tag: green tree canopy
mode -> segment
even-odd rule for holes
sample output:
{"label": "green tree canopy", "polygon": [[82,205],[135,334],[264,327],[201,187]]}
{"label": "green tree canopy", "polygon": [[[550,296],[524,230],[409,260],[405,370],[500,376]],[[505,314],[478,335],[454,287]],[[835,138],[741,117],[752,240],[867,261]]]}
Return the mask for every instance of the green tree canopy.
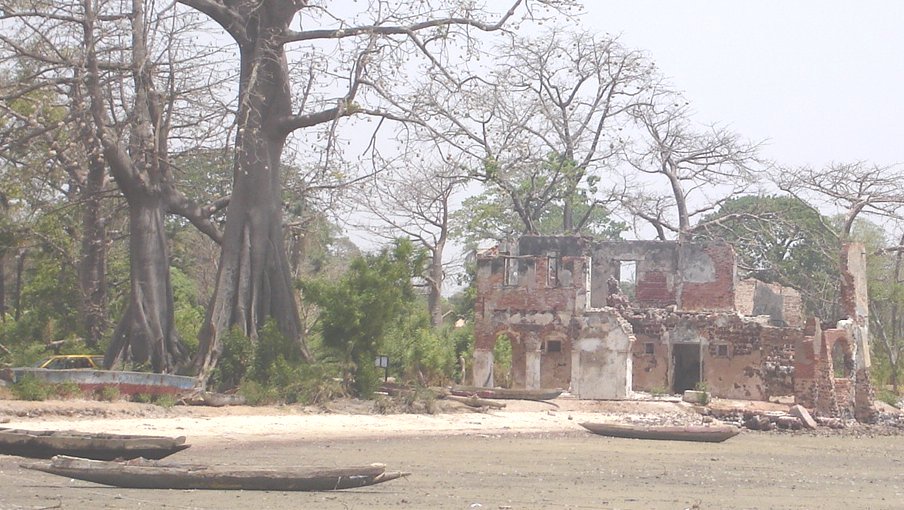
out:
{"label": "green tree canopy", "polygon": [[416,297],[412,282],[412,276],[421,274],[426,254],[415,249],[411,241],[399,240],[390,248],[385,248],[377,254],[365,255],[353,260],[348,270],[338,281],[323,279],[307,281],[301,284],[305,298],[320,307],[319,326],[324,347],[337,356],[346,367],[346,383],[360,394],[367,394],[373,391],[375,382],[374,359],[384,345],[385,334]]}
{"label": "green tree canopy", "polygon": [[744,196],[726,201],[718,211],[702,219],[693,231],[695,240],[712,239],[725,241],[733,245],[738,255],[738,266],[746,275],[767,282],[772,282],[798,289],[801,293],[807,313],[829,321],[837,317],[839,240],[831,225],[831,220],[823,216],[811,206],[797,198],[786,196]]}

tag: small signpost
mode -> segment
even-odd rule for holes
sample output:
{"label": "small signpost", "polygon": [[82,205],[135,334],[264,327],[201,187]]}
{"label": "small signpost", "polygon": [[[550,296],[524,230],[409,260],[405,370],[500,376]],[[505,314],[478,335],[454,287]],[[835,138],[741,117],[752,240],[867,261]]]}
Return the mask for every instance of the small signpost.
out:
{"label": "small signpost", "polygon": [[384,368],[384,383],[388,380],[389,357],[385,355],[377,355],[375,358],[375,366],[379,368]]}

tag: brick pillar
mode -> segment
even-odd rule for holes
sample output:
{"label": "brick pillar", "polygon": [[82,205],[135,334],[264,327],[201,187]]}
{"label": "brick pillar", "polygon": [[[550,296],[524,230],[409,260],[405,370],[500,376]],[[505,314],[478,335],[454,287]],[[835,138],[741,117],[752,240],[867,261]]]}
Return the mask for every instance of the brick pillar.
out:
{"label": "brick pillar", "polygon": [[819,359],[816,372],[817,382],[816,413],[821,416],[828,417],[838,417],[840,414],[835,393],[834,380],[834,369],[833,364],[824,336],[821,340],[821,346]]}
{"label": "brick pillar", "polygon": [[854,417],[858,422],[867,423],[875,423],[877,418],[877,412],[874,406],[875,399],[874,390],[870,379],[869,368],[861,368],[856,371],[854,385]]}

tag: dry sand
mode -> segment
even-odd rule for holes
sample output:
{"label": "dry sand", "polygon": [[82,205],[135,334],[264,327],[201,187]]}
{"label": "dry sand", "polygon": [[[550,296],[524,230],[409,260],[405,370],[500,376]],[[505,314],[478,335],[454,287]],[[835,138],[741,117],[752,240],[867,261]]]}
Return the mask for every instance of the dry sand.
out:
{"label": "dry sand", "polygon": [[582,401],[560,397],[554,404],[528,401],[504,401],[506,408],[479,413],[460,403],[440,401],[440,414],[374,414],[372,402],[340,401],[321,407],[286,406],[270,407],[235,406],[219,408],[178,406],[170,408],[125,402],[103,403],[92,401],[27,402],[17,401],[0,401],[0,417],[7,416],[11,421],[5,426],[41,430],[70,429],[93,432],[169,435],[189,435],[193,444],[284,440],[335,439],[436,435],[468,435],[481,434],[574,432],[583,430],[578,424],[583,421],[615,421],[627,418],[635,421],[685,423],[700,423],[702,418],[691,405],[672,401]]}

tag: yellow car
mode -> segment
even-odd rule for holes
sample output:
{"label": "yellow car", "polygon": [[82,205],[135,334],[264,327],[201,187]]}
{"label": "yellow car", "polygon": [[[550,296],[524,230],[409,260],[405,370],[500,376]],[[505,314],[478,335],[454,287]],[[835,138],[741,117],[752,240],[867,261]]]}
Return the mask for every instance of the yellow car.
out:
{"label": "yellow car", "polygon": [[88,369],[99,370],[103,368],[103,356],[95,355],[57,355],[44,359],[33,366],[37,368],[52,369]]}

